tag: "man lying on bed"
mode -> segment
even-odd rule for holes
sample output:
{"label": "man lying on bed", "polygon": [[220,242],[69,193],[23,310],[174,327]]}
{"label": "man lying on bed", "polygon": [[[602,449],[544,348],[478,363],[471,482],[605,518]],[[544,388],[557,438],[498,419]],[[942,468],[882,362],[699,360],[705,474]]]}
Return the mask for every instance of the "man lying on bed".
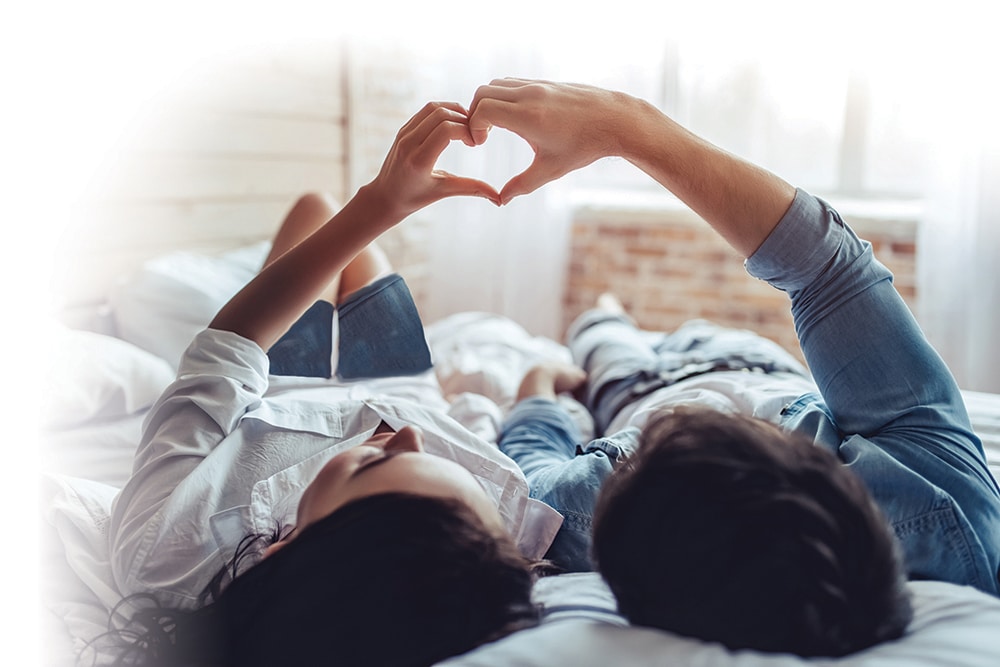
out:
{"label": "man lying on bed", "polygon": [[741,648],[812,655],[843,655],[901,635],[912,616],[904,577],[966,584],[997,596],[1000,558],[1000,496],[951,374],[929,345],[891,283],[891,275],[825,202],[699,139],[648,104],[625,95],[587,87],[505,79],[480,88],[471,107],[470,126],[478,144],[495,125],[520,134],[537,152],[534,162],[500,191],[504,203],[603,156],[623,156],[683,200],[746,257],[746,270],[789,294],[795,326],[813,378],[789,355],[764,339],[695,322],[659,337],[638,331],[612,298],[576,321],[568,333],[575,360],[589,375],[582,392],[603,438],[586,445],[553,396],[584,381],[580,369],[546,366],[528,373],[501,437],[501,448],[522,465],[534,495],[560,510],[566,518],[549,556],[568,569],[588,569],[593,516],[593,562],[616,596],[621,612],[632,622]]}
{"label": "man lying on bed", "polygon": [[[115,501],[109,535],[115,580],[128,602],[157,604],[130,615],[128,604],[118,611],[134,621],[103,639],[120,642],[122,664],[191,665],[428,665],[537,622],[530,596],[537,559],[546,551],[561,520],[553,510],[529,498],[526,481],[514,462],[450,418],[432,372],[356,383],[309,381],[309,392],[268,391],[272,375],[354,378],[410,375],[430,368],[424,333],[407,289],[370,242],[423,206],[448,196],[473,195],[496,201],[498,194],[485,183],[432,170],[443,149],[454,139],[471,143],[465,110],[455,104],[429,104],[402,128],[378,176],[338,212],[321,196],[305,196],[287,215],[263,270],[219,312],[186,350],[175,381],[148,413],[132,476]],[[339,320],[339,360],[332,364],[334,311]]]}

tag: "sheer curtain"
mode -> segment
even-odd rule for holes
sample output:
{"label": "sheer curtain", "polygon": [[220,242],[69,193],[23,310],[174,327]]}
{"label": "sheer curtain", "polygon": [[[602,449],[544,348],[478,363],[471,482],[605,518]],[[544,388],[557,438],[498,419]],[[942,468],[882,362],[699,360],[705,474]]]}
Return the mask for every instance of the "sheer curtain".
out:
{"label": "sheer curtain", "polygon": [[[486,43],[422,51],[404,64],[393,63],[420,81],[409,90],[416,100],[450,99],[468,103],[477,86],[502,75],[576,81],[623,90],[649,100],[704,137],[775,172],[790,181],[831,200],[919,201],[926,213],[919,224],[916,317],[966,389],[1000,391],[1000,347],[992,341],[1000,331],[1000,238],[996,122],[1000,108],[989,96],[996,76],[990,69],[1000,58],[983,33],[988,23],[974,13],[953,12],[922,17],[914,13],[875,15],[868,8],[858,15],[832,13],[821,22],[795,24],[796,28],[746,29],[743,21],[720,22],[711,17],[673,23],[670,34],[636,33],[614,41],[567,43]],[[607,159],[498,210],[481,201],[452,200],[436,204],[429,213],[431,254],[427,311],[431,320],[461,310],[485,310],[510,316],[538,334],[559,338],[571,212],[567,203],[589,189],[613,190],[625,203],[632,194],[656,185],[624,160]],[[451,171],[483,178],[498,187],[532,160],[531,150],[520,139],[496,129],[484,146],[472,150],[459,145],[447,151],[438,166]]]}
{"label": "sheer curtain", "polygon": [[981,88],[985,81],[973,81],[950,96],[947,113],[942,115],[936,150],[937,170],[928,189],[925,215],[918,244],[919,314],[922,327],[951,368],[963,389],[1000,392],[1000,274],[1000,132],[996,129],[1000,108],[994,90]]}
{"label": "sheer curtain", "polygon": [[[428,308],[431,317],[462,310],[487,310],[509,316],[532,333],[560,340],[564,333],[563,300],[568,259],[572,192],[588,179],[601,187],[627,187],[649,180],[629,165],[612,162],[602,168],[588,169],[550,184],[499,209],[478,201],[455,199],[436,204]],[[622,90],[652,100],[662,91],[663,40],[649,40],[626,46],[616,42],[613,49],[600,49],[590,45],[563,44],[560,48],[537,44],[497,45],[463,53],[460,58],[450,51],[428,58],[428,84],[445,97],[467,103],[478,86],[506,76],[580,82]],[[523,140],[507,131],[495,127],[485,145],[472,149],[456,144],[446,151],[438,165],[449,172],[480,176],[499,190],[505,182],[530,164],[534,154]]]}
{"label": "sheer curtain", "polygon": [[[534,334],[559,339],[562,334],[562,306],[568,246],[568,209],[563,205],[561,184],[555,184],[498,209],[484,200],[457,198],[436,203],[431,221],[430,276],[425,310],[431,320],[459,311],[487,311],[508,316]],[[456,58],[451,54],[427,55],[425,82],[442,99],[456,100],[468,105],[477,87],[503,75],[538,76],[542,71],[540,54],[533,50],[490,49]],[[528,167],[534,155],[525,141],[507,131],[495,128],[484,145],[472,149],[456,142],[442,155],[437,167],[453,173],[481,178],[499,190],[510,177]]]}

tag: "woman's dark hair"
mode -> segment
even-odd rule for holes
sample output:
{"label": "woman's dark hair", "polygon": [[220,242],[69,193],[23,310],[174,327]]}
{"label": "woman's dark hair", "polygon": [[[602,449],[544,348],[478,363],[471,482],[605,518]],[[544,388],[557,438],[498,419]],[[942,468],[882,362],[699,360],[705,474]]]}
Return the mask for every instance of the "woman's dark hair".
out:
{"label": "woman's dark hair", "polygon": [[831,454],[803,438],[763,421],[702,409],[682,408],[654,416],[643,430],[636,454],[623,463],[605,483],[595,509],[593,545],[596,566],[615,594],[622,614],[635,624],[650,626],[740,649],[795,653],[802,656],[841,656],[902,635],[913,615],[898,548],[890,528],[861,481]]}
{"label": "woman's dark hair", "polygon": [[426,666],[537,623],[537,611],[530,598],[534,577],[532,566],[510,538],[490,532],[474,512],[456,500],[392,493],[366,497],[350,503],[303,530],[296,538],[233,580],[217,598],[200,610],[182,613],[155,607],[134,617],[132,627],[117,631],[118,639],[133,639],[119,657],[119,664],[180,667],[329,666],[379,665]]}

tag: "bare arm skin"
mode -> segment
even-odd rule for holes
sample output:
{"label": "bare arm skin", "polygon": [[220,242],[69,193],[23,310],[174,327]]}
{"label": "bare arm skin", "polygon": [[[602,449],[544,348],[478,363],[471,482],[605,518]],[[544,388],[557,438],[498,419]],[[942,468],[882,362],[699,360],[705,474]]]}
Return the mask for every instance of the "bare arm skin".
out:
{"label": "bare arm skin", "polygon": [[269,349],[298,317],[321,296],[338,274],[376,238],[411,214],[433,202],[452,196],[480,196],[499,204],[499,196],[491,186],[478,180],[454,176],[433,168],[439,156],[451,141],[460,140],[472,146],[466,112],[460,105],[451,103],[429,103],[400,130],[378,175],[325,224],[303,241],[270,263],[222,308],[210,324],[211,328],[234,332],[254,341],[264,350]]}
{"label": "bare arm skin", "polygon": [[647,102],[625,94],[582,85],[500,78],[477,90],[471,106],[469,126],[476,145],[484,143],[492,126],[505,128],[521,136],[535,150],[535,161],[522,173],[512,178],[500,192],[501,202],[508,203],[513,197],[531,192],[549,182],[606,156],[623,157],[644,171],[699,214],[738,251],[748,258],[761,244],[789,208],[796,189],[777,176],[719,148],[692,134]]}

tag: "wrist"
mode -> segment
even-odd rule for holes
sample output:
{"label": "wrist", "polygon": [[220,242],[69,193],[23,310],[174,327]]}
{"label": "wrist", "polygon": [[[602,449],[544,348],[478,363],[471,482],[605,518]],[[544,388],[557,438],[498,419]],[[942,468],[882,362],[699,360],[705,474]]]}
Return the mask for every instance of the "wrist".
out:
{"label": "wrist", "polygon": [[402,210],[396,198],[379,186],[373,181],[361,187],[353,198],[353,202],[363,210],[368,224],[384,231],[394,226],[403,220],[409,214]]}
{"label": "wrist", "polygon": [[623,94],[624,99],[621,103],[622,125],[615,131],[619,141],[620,157],[638,165],[649,160],[653,151],[667,139],[665,133],[670,133],[675,125],[673,121],[652,104],[644,100]]}

